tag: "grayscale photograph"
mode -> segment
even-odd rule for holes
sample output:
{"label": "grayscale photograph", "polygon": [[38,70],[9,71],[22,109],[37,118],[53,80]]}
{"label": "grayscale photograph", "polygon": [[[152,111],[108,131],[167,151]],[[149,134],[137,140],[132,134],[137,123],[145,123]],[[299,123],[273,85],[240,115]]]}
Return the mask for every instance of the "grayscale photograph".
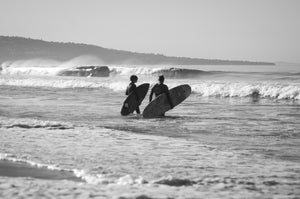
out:
{"label": "grayscale photograph", "polygon": [[257,199],[300,199],[300,0],[64,0],[0,0],[0,199],[66,199]]}

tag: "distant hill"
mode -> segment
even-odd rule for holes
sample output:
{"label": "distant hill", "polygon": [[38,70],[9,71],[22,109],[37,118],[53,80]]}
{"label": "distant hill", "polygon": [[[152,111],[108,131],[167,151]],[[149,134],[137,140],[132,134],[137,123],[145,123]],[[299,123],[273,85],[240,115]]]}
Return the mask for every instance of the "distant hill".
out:
{"label": "distant hill", "polygon": [[78,56],[87,55],[98,57],[106,64],[133,64],[140,65],[138,64],[151,65],[161,64],[180,65],[274,65],[274,63],[264,62],[237,61],[225,60],[204,59],[183,57],[176,57],[166,56],[159,54],[152,54],[140,53],[104,48],[99,46],[83,44],[73,43],[49,42],[41,40],[19,37],[0,36],[0,62],[28,59],[51,59],[59,61],[66,61]]}

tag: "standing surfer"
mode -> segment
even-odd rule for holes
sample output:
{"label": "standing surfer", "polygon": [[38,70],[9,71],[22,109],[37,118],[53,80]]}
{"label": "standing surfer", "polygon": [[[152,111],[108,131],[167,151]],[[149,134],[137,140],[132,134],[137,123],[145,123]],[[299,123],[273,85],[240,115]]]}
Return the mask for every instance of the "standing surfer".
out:
{"label": "standing surfer", "polygon": [[154,95],[155,93],[155,97],[156,97],[164,93],[166,93],[167,98],[171,108],[172,110],[174,106],[170,96],[168,86],[164,84],[164,79],[165,79],[163,75],[160,75],[158,79],[159,82],[153,86],[153,88],[151,90],[150,96],[149,98],[149,102],[153,101],[152,100],[153,93]]}
{"label": "standing surfer", "polygon": [[[135,95],[138,102],[138,105],[135,111],[136,111],[137,114],[140,114],[140,111],[139,106],[141,102],[140,101],[139,97],[137,93],[137,88],[135,84],[137,82],[138,78],[136,75],[132,75],[130,78],[130,82],[131,81],[127,87],[126,92],[125,94],[128,95],[133,92],[134,92]],[[127,109],[128,108],[128,104],[126,104],[125,103],[125,108],[126,106],[127,105]]]}

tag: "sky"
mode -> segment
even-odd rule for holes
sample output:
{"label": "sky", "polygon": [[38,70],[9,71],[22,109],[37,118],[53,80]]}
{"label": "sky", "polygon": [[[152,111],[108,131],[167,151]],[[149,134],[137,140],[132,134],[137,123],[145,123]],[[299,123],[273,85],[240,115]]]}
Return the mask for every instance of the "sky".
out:
{"label": "sky", "polygon": [[275,62],[282,61],[294,63],[300,63],[300,0],[0,0],[0,35],[9,36],[19,36],[50,41],[71,42],[92,44],[108,48],[147,53],[155,53],[173,56],[215,59],[259,61],[268,61]]}

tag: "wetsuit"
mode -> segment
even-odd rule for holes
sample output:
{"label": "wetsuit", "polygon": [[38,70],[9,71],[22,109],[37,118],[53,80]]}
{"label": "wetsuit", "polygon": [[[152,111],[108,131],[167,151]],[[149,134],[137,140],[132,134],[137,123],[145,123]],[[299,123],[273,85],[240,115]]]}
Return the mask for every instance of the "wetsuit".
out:
{"label": "wetsuit", "polygon": [[[134,92],[135,95],[138,102],[138,104],[140,104],[140,102],[137,92],[137,88],[136,86],[132,81],[128,86],[126,90],[126,93],[124,94],[128,95],[132,92]],[[139,105],[135,111],[136,111],[136,113],[140,114],[140,112]]]}
{"label": "wetsuit", "polygon": [[156,97],[164,93],[166,93],[167,98],[169,103],[172,109],[174,106],[171,100],[169,92],[168,86],[162,83],[158,83],[156,84],[155,84],[151,90],[149,101],[151,102],[152,100],[152,96],[154,92],[155,96]]}

